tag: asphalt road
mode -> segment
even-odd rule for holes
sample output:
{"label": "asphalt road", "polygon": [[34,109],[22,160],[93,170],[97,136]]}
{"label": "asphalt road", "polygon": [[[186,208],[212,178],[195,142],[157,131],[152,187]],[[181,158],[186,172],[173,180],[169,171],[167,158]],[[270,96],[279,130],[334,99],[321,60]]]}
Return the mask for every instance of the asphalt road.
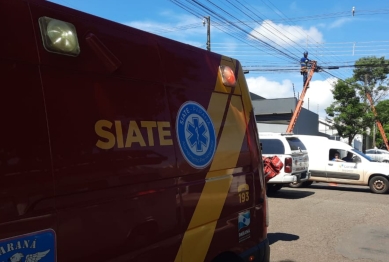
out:
{"label": "asphalt road", "polygon": [[283,188],[275,194],[269,196],[270,222],[268,233],[271,250],[271,262],[341,262],[345,261],[364,262],[389,261],[389,194],[381,195],[370,193],[368,187],[358,187],[342,185],[334,186],[324,183],[314,183],[311,187],[299,189]]}

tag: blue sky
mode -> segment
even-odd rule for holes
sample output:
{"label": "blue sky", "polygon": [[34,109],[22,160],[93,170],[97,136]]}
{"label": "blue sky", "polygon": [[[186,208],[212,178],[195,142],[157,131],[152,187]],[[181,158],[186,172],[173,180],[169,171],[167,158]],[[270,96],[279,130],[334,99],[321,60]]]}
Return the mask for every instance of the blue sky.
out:
{"label": "blue sky", "polygon": [[[251,72],[245,75],[251,91],[266,98],[291,97],[300,93],[302,89],[302,78],[298,70],[298,61],[306,49],[309,53],[309,58],[316,60],[320,66],[342,66],[353,65],[358,58],[366,56],[389,56],[389,37],[387,33],[389,26],[389,1],[371,0],[338,0],[316,1],[298,0],[294,1],[278,0],[196,0],[209,9],[200,9],[193,1],[179,0],[145,0],[141,1],[117,0],[97,0],[91,1],[69,0],[54,0],[53,2],[120,23],[205,49],[206,45],[207,27],[203,25],[203,17],[209,15],[211,20],[211,51],[239,59],[244,67]],[[324,109],[332,102],[331,85],[338,78],[344,79],[352,76],[352,68],[342,68],[338,70],[328,70],[332,75],[323,72],[315,74],[305,98],[304,106],[324,117]],[[190,12],[179,7],[175,2],[181,3],[190,8]],[[355,6],[355,15],[351,14]]]}

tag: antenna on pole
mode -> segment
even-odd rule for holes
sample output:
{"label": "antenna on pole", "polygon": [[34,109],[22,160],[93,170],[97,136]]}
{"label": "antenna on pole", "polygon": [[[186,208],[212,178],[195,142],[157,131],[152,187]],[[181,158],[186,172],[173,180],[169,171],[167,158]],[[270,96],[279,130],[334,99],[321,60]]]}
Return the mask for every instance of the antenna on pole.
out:
{"label": "antenna on pole", "polygon": [[296,97],[295,94],[294,82],[293,84],[292,82],[293,89],[294,97]]}

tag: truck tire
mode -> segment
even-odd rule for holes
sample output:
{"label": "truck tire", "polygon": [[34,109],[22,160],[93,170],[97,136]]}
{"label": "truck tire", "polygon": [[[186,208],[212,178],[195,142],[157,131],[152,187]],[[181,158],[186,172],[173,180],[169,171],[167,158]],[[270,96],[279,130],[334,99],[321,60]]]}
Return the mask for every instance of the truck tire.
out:
{"label": "truck tire", "polygon": [[299,188],[303,187],[303,182],[292,182],[294,183],[289,183],[289,187],[294,188]]}
{"label": "truck tire", "polygon": [[376,176],[372,178],[371,178],[369,182],[369,185],[371,192],[379,194],[383,194],[388,192],[389,188],[389,183],[388,179],[382,176]]}
{"label": "truck tire", "polygon": [[292,183],[289,184],[289,187],[294,188],[308,187],[314,182],[312,181],[306,181],[304,182],[299,182],[301,183],[296,182]]}

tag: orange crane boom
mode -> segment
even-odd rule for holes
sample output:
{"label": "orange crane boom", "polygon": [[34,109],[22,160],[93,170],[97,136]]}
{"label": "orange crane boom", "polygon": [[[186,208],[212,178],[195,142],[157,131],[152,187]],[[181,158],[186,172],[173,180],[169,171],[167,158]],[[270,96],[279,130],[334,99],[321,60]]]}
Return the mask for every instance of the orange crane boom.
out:
{"label": "orange crane boom", "polygon": [[387,149],[389,152],[389,145],[388,140],[386,136],[386,134],[383,127],[381,123],[378,119],[378,115],[376,110],[374,106],[373,100],[369,92],[366,92],[366,96],[369,101],[373,112],[376,118],[376,123],[383,139]]}
{"label": "orange crane boom", "polygon": [[314,73],[317,65],[316,61],[311,61],[311,66],[309,74],[307,78],[307,80],[304,86],[301,94],[299,98],[299,100],[293,113],[293,115],[289,124],[286,131],[288,133],[293,132],[294,127],[296,123],[302,107],[304,98],[308,88],[310,80],[311,80]]}

